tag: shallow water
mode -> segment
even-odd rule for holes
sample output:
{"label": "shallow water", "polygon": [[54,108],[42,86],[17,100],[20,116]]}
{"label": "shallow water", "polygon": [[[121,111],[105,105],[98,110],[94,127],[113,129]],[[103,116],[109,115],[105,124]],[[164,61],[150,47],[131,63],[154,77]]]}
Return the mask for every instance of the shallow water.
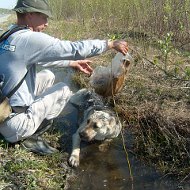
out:
{"label": "shallow water", "polygon": [[[135,190],[190,190],[190,184],[184,184],[178,185],[177,181],[173,179],[169,179],[160,174],[152,167],[148,166],[136,159],[134,155],[129,152],[129,160],[131,165],[132,171],[133,181],[131,180],[125,151],[124,151],[122,143],[121,136],[117,137],[119,138],[114,139],[108,148],[108,150],[104,152],[99,151],[99,143],[87,144],[89,145],[83,144],[81,151],[80,162],[80,166],[75,170],[76,174],[76,179],[69,182],[69,186],[70,184],[69,190]],[[62,124],[62,129],[69,133],[73,133],[76,128],[77,122],[77,110],[73,107],[68,106],[70,108],[65,110],[59,118]],[[78,87],[69,81],[73,78],[69,74],[71,70],[65,72],[64,75],[63,70],[57,69],[52,69],[56,74],[56,82],[63,81],[70,85],[72,90],[76,91]],[[124,135],[127,140],[127,148],[130,149],[130,145],[132,141],[130,132]],[[66,142],[67,146],[70,139]]]}
{"label": "shallow water", "polygon": [[[91,190],[142,190],[142,189],[147,190],[174,190],[179,189],[177,184],[174,181],[162,178],[162,176],[156,172],[154,168],[149,167],[137,160],[134,156],[130,154],[129,158],[132,169],[133,181],[131,179],[129,174],[129,170],[127,162],[125,153],[119,140],[112,143],[107,152],[100,152],[96,145],[91,145],[86,148],[82,148],[81,161],[81,165],[77,170],[78,176],[77,180],[70,184],[70,190],[77,189],[84,190],[82,189]],[[189,187],[185,188],[182,189],[189,189]]]}

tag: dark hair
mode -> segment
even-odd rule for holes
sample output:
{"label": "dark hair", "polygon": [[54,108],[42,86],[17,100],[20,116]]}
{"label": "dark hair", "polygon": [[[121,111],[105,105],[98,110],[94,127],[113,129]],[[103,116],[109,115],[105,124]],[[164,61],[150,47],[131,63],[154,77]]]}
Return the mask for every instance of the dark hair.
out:
{"label": "dark hair", "polygon": [[24,16],[28,13],[22,13],[16,12],[17,18],[21,18],[26,17]]}

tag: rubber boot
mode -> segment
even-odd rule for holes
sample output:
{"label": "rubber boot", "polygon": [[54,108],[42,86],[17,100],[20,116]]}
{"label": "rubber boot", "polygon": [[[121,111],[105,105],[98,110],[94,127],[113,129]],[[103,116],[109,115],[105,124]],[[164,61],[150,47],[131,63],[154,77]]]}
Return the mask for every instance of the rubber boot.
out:
{"label": "rubber boot", "polygon": [[30,137],[26,139],[21,143],[22,147],[29,151],[43,155],[51,154],[57,152],[58,152],[58,150],[52,147],[43,139],[42,139],[41,135],[47,131],[52,125],[53,124],[53,120],[44,120],[35,133]]}

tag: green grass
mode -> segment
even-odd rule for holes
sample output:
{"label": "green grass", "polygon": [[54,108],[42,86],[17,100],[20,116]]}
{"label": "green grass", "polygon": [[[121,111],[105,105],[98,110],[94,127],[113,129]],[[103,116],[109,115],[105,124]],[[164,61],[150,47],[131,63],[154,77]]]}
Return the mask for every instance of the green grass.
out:
{"label": "green grass", "polygon": [[[46,156],[39,156],[30,152],[29,152],[24,149],[18,144],[14,146],[10,146],[5,142],[1,140],[0,167],[0,182],[2,189],[6,187],[31,190],[34,189],[61,189],[65,186],[66,182],[66,176],[68,172],[68,168],[62,167],[63,163],[67,162],[68,155],[60,152],[52,155]],[[52,141],[56,140],[52,137],[59,136],[59,134],[53,134],[45,134],[46,138],[51,138],[51,142]]]}

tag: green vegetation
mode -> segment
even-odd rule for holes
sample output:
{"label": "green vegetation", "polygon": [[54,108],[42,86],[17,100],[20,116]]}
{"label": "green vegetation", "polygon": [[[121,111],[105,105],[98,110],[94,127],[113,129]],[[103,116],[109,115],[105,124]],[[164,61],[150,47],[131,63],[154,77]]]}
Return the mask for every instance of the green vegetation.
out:
{"label": "green vegetation", "polygon": [[12,12],[12,10],[6,9],[4,9],[0,8],[0,14],[11,14]]}
{"label": "green vegetation", "polygon": [[103,1],[99,0],[82,0],[79,2],[72,0],[49,0],[52,6],[55,19],[60,20],[76,20],[80,23],[85,27],[89,28],[89,24],[93,30],[100,32],[125,38],[129,36],[137,39],[141,38],[147,40],[153,39],[161,39],[168,34],[166,33],[172,32],[172,42],[178,47],[185,48],[189,41],[189,37],[188,33],[189,29],[190,15],[189,10],[190,4],[189,0],[178,1],[180,0],[163,0],[159,1],[147,0],[135,0],[131,1],[121,0],[116,1],[112,0]]}
{"label": "green vegetation", "polygon": [[[18,144],[12,146],[7,144],[5,141],[1,141],[0,144],[0,189],[20,189],[37,190],[56,189],[54,190],[64,189],[66,184],[66,180],[68,177],[69,168],[65,164],[67,160],[68,155],[63,153],[59,153],[49,156],[39,156],[32,153],[28,152],[24,149]],[[45,134],[47,140],[49,138],[55,140],[60,135],[55,132],[50,132],[49,134]]]}
{"label": "green vegetation", "polygon": [[[190,96],[190,52],[190,37],[189,32],[190,14],[189,10],[190,4],[190,0],[162,0],[158,1],[148,0],[133,0],[135,1],[113,0],[104,1],[96,0],[83,0],[79,1],[69,0],[49,0],[52,6],[54,15],[54,19],[50,21],[49,26],[46,32],[58,38],[69,40],[74,40],[92,38],[101,38],[124,39],[128,41],[130,49],[129,51],[133,57],[134,61],[128,76],[125,87],[122,92],[115,96],[116,105],[113,105],[113,98],[106,100],[115,107],[113,108],[118,112],[125,130],[132,130],[135,137],[133,152],[141,159],[147,163],[153,165],[167,176],[178,176],[182,185],[184,181],[189,179],[190,167],[190,114],[189,110]],[[20,189],[63,189],[66,184],[67,175],[69,172],[68,168],[61,167],[66,163],[67,154],[60,153],[47,157],[43,157],[32,154],[22,150],[20,146],[11,147],[3,141],[0,144],[0,189],[12,188],[16,187]],[[93,58],[93,67],[100,64],[104,65],[109,64],[116,52],[108,52],[102,56]],[[89,86],[87,77],[78,73],[74,79],[83,87]],[[56,142],[60,134],[54,131],[44,135],[52,142]],[[2,26],[7,28],[7,23]],[[13,19],[11,16],[11,23]]]}

